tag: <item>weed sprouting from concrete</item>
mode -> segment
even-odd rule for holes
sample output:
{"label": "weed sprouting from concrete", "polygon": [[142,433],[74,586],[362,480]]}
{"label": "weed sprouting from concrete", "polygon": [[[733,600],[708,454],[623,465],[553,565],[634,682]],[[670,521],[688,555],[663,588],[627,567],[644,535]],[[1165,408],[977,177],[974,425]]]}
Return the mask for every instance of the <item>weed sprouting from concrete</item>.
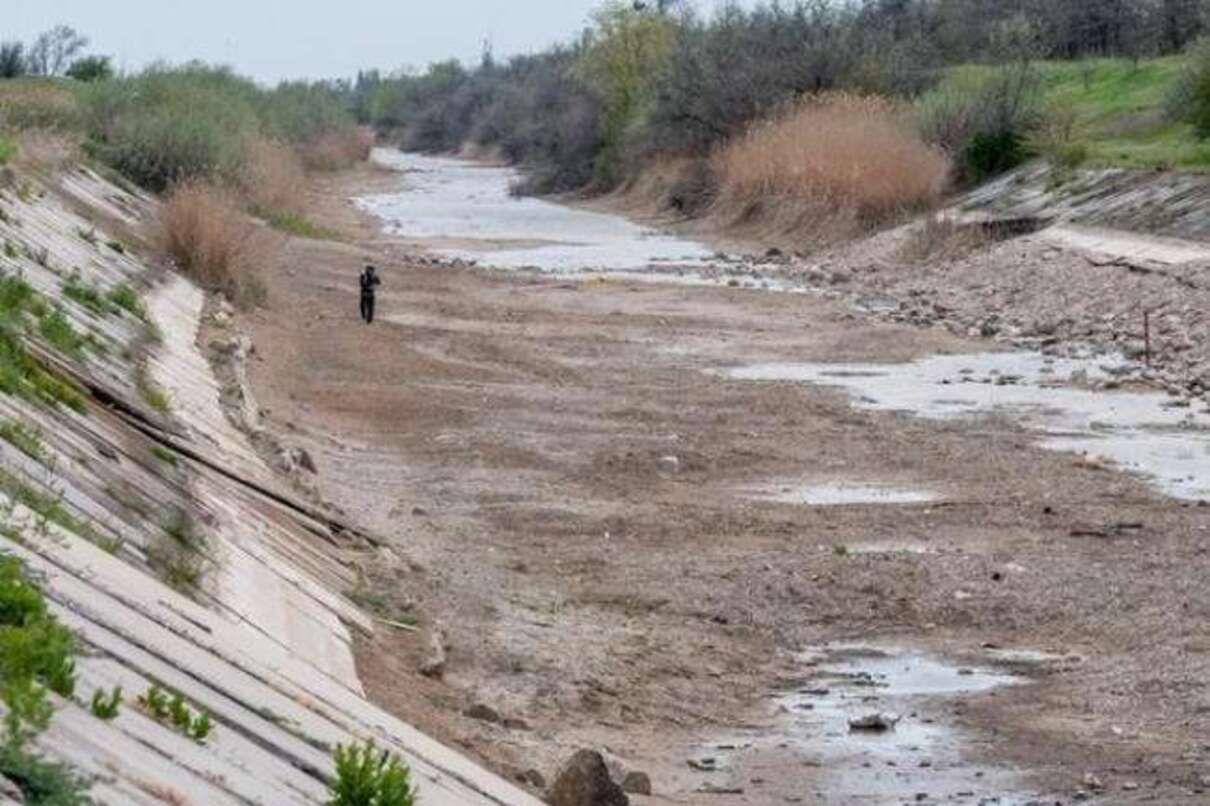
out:
{"label": "weed sprouting from concrete", "polygon": [[0,424],[0,437],[11,444],[27,456],[41,463],[46,462],[46,454],[40,430],[38,428],[17,420],[7,420]]}
{"label": "weed sprouting from concrete", "polygon": [[163,528],[163,534],[145,551],[151,567],[167,585],[184,594],[192,594],[200,589],[204,574],[206,539],[195,530],[192,520],[186,512],[179,510]]}
{"label": "weed sprouting from concrete", "polygon": [[415,806],[416,795],[411,782],[411,771],[407,764],[388,751],[380,751],[371,740],[363,745],[340,746],[335,751],[336,779],[330,783],[331,805],[336,806]]}
{"label": "weed sprouting from concrete", "polygon": [[200,744],[204,743],[213,731],[214,723],[210,714],[199,709],[195,714],[181,693],[173,692],[171,698],[158,684],[154,684],[143,695],[138,696],[137,703],[148,715],[157,721],[172,727]]}
{"label": "weed sprouting from concrete", "polygon": [[91,713],[98,718],[107,721],[114,719],[119,713],[123,697],[122,688],[118,685],[108,695],[103,689],[97,689],[93,694],[90,706]]}
{"label": "weed sprouting from concrete", "polygon": [[155,411],[162,414],[171,414],[171,400],[167,392],[153,381],[145,364],[141,364],[135,371],[135,382],[137,390],[144,401]]}

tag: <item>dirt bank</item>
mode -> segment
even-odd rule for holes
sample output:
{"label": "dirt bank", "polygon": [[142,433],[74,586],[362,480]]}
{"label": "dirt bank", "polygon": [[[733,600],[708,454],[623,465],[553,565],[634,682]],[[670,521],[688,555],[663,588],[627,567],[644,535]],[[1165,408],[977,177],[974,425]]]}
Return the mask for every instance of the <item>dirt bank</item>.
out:
{"label": "dirt bank", "polygon": [[[767,361],[899,361],[990,346],[940,329],[886,322],[853,311],[849,298],[543,277],[423,264],[353,209],[347,198],[399,180],[367,168],[316,186],[313,218],[344,230],[349,242],[294,241],[288,261],[266,268],[269,308],[240,320],[257,345],[250,378],[271,427],[314,457],[322,496],[388,540],[392,548],[361,566],[365,586],[393,616],[417,615],[422,631],[384,629],[358,649],[358,669],[372,698],[511,775],[537,769],[546,779],[575,747],[607,748],[616,765],[651,773],[658,802],[798,803],[830,790],[811,746],[755,749],[732,760],[721,785],[686,762],[743,728],[776,733],[781,722],[768,697],[813,677],[794,654],[832,640],[892,640],[967,662],[986,662],[985,645],[1040,650],[1068,659],[1029,670],[1020,686],[920,706],[918,715],[970,732],[964,751],[973,794],[997,795],[972,771],[987,764],[1022,773],[1027,790],[1066,798],[1095,783],[1107,802],[1198,803],[1206,784],[1203,738],[1210,727],[1210,644],[1203,628],[1210,606],[1203,587],[1209,544],[1203,509],[1163,498],[1139,481],[1036,448],[1019,429],[1003,419],[941,423],[856,411],[838,391],[801,385],[728,381],[719,369]],[[936,503],[810,507],[759,500],[752,490],[806,479],[877,481],[941,491]],[[356,321],[355,275],[366,257],[382,266],[381,323],[369,329]],[[437,630],[448,649],[443,680],[418,673]],[[905,541],[927,544],[928,553],[891,550]],[[1101,527],[1141,523],[1126,533]]]}

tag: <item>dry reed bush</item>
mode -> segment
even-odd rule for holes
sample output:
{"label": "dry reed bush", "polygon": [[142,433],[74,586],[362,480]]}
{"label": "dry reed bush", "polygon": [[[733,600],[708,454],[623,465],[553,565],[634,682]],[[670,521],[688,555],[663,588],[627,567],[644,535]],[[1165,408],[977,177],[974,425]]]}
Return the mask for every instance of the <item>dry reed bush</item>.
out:
{"label": "dry reed bush", "polygon": [[300,153],[306,168],[318,170],[338,170],[348,168],[357,163],[368,160],[375,141],[375,136],[372,129],[362,126],[348,126],[329,131],[313,141],[300,146]]}
{"label": "dry reed bush", "polygon": [[195,180],[177,185],[163,204],[159,219],[159,235],[162,249],[175,263],[178,268],[204,287],[224,293],[240,306],[259,304],[263,292],[254,271],[259,259],[272,246],[267,242],[270,237],[244,214],[240,198],[231,190],[205,181]]}
{"label": "dry reed bush", "polygon": [[259,137],[251,140],[247,147],[245,157],[246,168],[240,184],[242,192],[254,209],[295,212],[301,212],[305,201],[307,185],[306,177],[301,158],[293,147],[279,141]]}
{"label": "dry reed bush", "polygon": [[925,143],[917,132],[907,108],[883,98],[835,94],[809,98],[783,114],[752,126],[747,132],[720,150],[713,160],[720,187],[713,211],[735,225],[750,225],[790,233],[800,240],[831,240],[851,236],[894,219],[903,213],[928,207],[940,200],[950,176],[950,164],[943,152]]}

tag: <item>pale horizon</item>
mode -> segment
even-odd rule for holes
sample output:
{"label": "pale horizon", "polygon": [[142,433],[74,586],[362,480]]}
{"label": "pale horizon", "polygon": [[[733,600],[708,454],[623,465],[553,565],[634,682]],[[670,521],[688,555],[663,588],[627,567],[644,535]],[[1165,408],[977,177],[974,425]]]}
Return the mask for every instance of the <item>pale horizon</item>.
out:
{"label": "pale horizon", "polygon": [[[290,79],[352,78],[361,70],[421,69],[434,62],[454,58],[468,64],[477,63],[487,43],[498,58],[539,51],[572,38],[586,26],[591,12],[601,0],[528,0],[516,4],[484,0],[447,0],[441,3],[393,2],[386,0],[347,0],[343,2],[214,0],[205,5],[171,0],[114,0],[102,4],[91,0],[9,0],[0,37],[28,42],[39,33],[57,24],[67,24],[91,39],[88,52],[110,56],[119,70],[136,70],[155,62],[180,63],[194,59],[226,65],[265,84]],[[696,5],[706,11],[717,6],[716,0],[697,0]]]}

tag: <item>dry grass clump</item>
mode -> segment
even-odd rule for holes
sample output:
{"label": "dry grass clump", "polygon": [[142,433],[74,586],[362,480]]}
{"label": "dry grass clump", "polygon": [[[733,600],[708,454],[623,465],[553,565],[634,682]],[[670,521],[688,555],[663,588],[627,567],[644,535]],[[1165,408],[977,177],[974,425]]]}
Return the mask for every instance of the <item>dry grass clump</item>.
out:
{"label": "dry grass clump", "polygon": [[375,141],[375,136],[372,129],[362,126],[346,126],[326,132],[314,140],[299,147],[302,159],[307,168],[315,170],[338,170],[348,168],[357,163],[367,161]]}
{"label": "dry grass clump", "polygon": [[42,78],[21,78],[0,81],[0,128],[11,130],[40,129],[69,130],[75,126],[79,117],[79,107],[70,85],[58,80]]}
{"label": "dry grass clump", "polygon": [[191,180],[174,187],[162,207],[159,220],[159,235],[163,251],[173,260],[178,268],[204,287],[225,293],[238,304],[246,305],[259,302],[260,286],[253,271],[257,255],[265,244],[258,227],[248,218],[238,195],[229,189],[203,180]]}
{"label": "dry grass clump", "polygon": [[925,143],[917,132],[907,108],[883,98],[835,94],[808,98],[783,114],[754,126],[715,155],[714,167],[720,186],[714,210],[734,224],[752,224],[793,235],[799,240],[816,241],[848,237],[891,220],[904,213],[928,207],[940,200],[950,176],[950,163],[942,151]]}
{"label": "dry grass clump", "polygon": [[300,212],[305,198],[307,185],[305,172],[301,158],[295,148],[281,141],[258,137],[250,141],[246,150],[246,171],[240,182],[242,192],[254,209]]}

